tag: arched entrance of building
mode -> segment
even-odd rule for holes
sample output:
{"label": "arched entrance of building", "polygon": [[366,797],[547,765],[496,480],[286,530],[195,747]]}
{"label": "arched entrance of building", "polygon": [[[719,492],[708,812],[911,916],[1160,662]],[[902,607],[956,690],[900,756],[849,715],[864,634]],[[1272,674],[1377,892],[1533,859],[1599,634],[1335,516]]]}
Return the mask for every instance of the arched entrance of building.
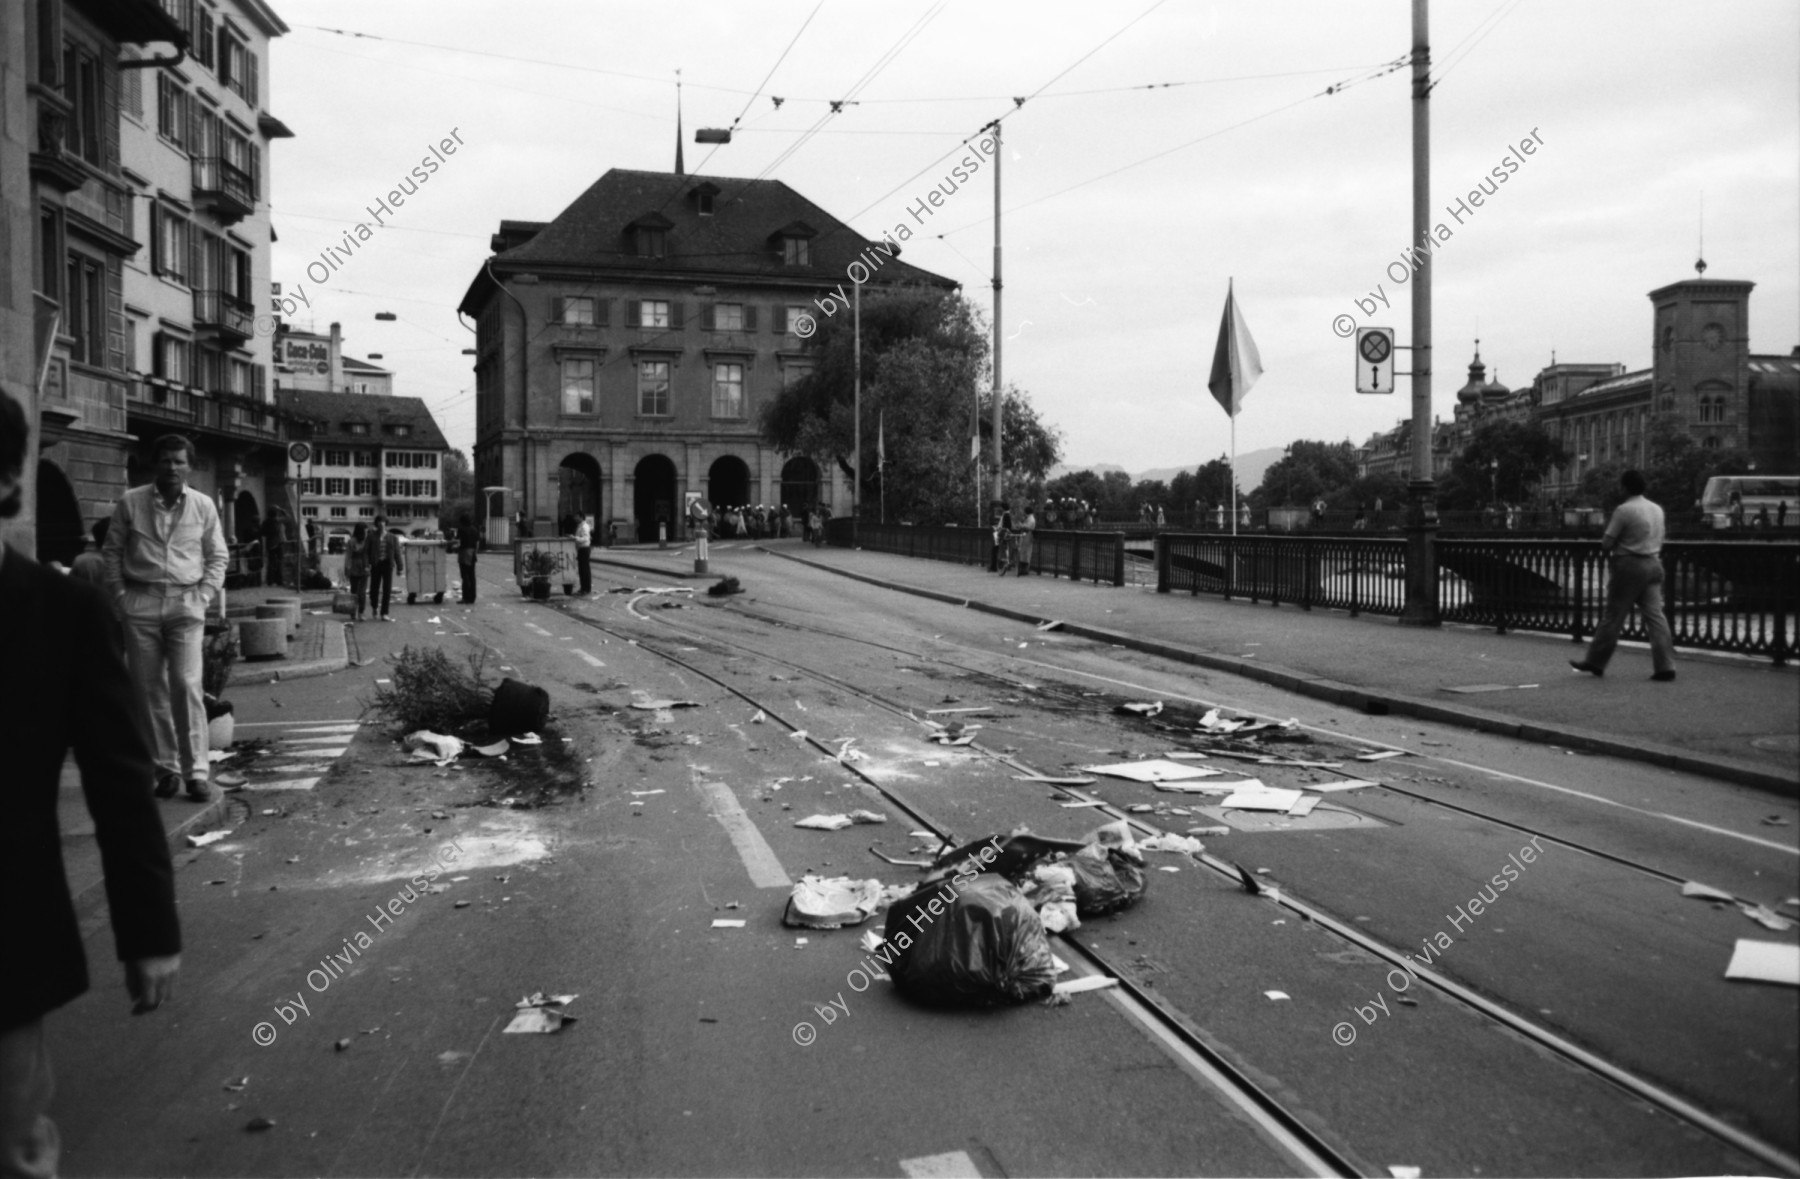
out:
{"label": "arched entrance of building", "polygon": [[676,467],[672,460],[662,454],[652,454],[639,461],[634,470],[634,518],[640,543],[657,541],[659,521],[667,526],[670,539],[678,535],[679,515]]}
{"label": "arched entrance of building", "polygon": [[79,502],[67,477],[54,462],[40,458],[36,479],[37,557],[40,562],[57,561],[67,566],[85,548],[86,532]]}
{"label": "arched entrance of building", "polygon": [[804,456],[798,456],[789,460],[783,467],[781,473],[781,503],[794,513],[802,514],[817,504],[819,497],[820,472],[813,460]]}
{"label": "arched entrance of building", "polygon": [[709,469],[707,499],[711,507],[740,507],[749,505],[751,501],[749,468],[743,460],[735,456],[724,456],[715,461]]}
{"label": "arched entrance of building", "polygon": [[[575,453],[564,458],[559,466],[560,486],[557,513],[559,523],[567,523],[583,515],[594,517],[596,529],[600,527],[602,475],[599,463],[593,456],[585,453]],[[568,534],[574,531],[571,527],[563,531]]]}
{"label": "arched entrance of building", "polygon": [[261,512],[254,494],[247,489],[239,491],[234,500],[234,509],[235,543],[248,544],[258,540],[262,532],[262,523]]}

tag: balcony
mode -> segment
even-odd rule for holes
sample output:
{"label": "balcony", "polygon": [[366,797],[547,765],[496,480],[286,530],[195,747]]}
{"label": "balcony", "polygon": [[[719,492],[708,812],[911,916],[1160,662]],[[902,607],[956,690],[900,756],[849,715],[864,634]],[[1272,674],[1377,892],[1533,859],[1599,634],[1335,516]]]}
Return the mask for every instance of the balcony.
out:
{"label": "balcony", "polygon": [[254,212],[256,200],[250,174],[219,156],[194,157],[192,164],[192,185],[195,204],[210,209],[223,223],[232,224]]}
{"label": "balcony", "polygon": [[193,294],[194,324],[197,329],[216,331],[222,340],[234,345],[241,344],[249,339],[253,333],[255,313],[253,304],[225,292],[214,290],[194,290]]}

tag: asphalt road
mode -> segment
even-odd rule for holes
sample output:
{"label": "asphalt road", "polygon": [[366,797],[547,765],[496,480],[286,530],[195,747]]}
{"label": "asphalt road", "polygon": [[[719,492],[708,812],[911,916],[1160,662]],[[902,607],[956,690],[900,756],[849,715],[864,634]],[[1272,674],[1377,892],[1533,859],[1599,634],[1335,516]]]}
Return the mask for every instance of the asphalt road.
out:
{"label": "asphalt road", "polygon": [[[923,822],[962,841],[1016,828],[1076,838],[1106,817],[1074,800],[1161,808],[1138,817],[1169,830],[1224,824],[1206,851],[1252,870],[1301,909],[1249,894],[1198,859],[1155,851],[1145,900],[1074,935],[1363,1173],[1416,1165],[1426,1174],[1770,1174],[1771,1166],[1606,1081],[1324,927],[1333,918],[1528,1021],[1792,1155],[1800,1146],[1800,1025],[1791,990],[1722,979],[1735,940],[1794,941],[1678,890],[1690,878],[1772,906],[1796,892],[1795,804],[1725,784],[1414,722],[1364,716],[1237,680],[839,579],[764,555],[717,554],[750,592],[730,599],[603,591],[655,582],[597,565],[595,598],[529,604],[486,563],[480,604],[402,607],[397,623],[357,628],[369,668],[249,690],[237,701],[240,729],[318,769],[313,787],[239,794],[225,839],[177,861],[187,951],[176,1004],[130,1018],[98,919],[88,945],[99,988],[52,1019],[67,1174],[1291,1174],[1307,1170],[1276,1128],[1115,990],[1076,995],[1070,1004],[949,1013],[916,1007],[860,973],[859,930],[795,931],[779,922],[791,881],[812,872],[907,882],[918,874],[870,855],[921,856]],[[514,749],[505,763],[412,766],[378,725],[350,727],[401,645],[487,651],[489,671],[548,687],[554,706],[543,747]],[[1259,818],[1115,778],[1072,792],[1017,777],[1200,747],[1191,723],[1211,705],[1300,722],[1271,752],[1341,764],[1345,771],[1208,760],[1276,786],[1316,785],[1354,773],[1384,783],[1334,795],[1307,819]],[[515,1001],[534,991],[579,995],[554,1035],[505,1034]],[[981,727],[974,747],[930,744],[927,710],[960,708]],[[887,823],[832,832],[794,828],[795,818],[856,808],[887,814]],[[1167,706],[1150,720],[1112,711],[1134,699]],[[436,867],[444,891],[418,894],[407,881]],[[1354,755],[1387,746],[1407,756],[1363,764]],[[1466,911],[1483,887],[1498,896],[1479,916]],[[633,708],[658,696],[698,707]]]}

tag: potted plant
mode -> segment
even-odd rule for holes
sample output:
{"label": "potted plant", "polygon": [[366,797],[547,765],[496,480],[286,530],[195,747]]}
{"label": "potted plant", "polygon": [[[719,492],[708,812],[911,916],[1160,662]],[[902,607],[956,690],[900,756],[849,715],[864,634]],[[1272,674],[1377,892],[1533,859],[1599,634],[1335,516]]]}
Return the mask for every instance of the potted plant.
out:
{"label": "potted plant", "polygon": [[548,600],[551,590],[551,578],[557,571],[558,564],[556,554],[547,549],[535,549],[525,555],[524,559],[525,571],[530,578],[530,593],[534,600]]}
{"label": "potted plant", "polygon": [[203,698],[208,724],[208,748],[226,750],[233,743],[235,725],[232,703],[222,698],[240,651],[235,631],[228,622],[209,624],[203,643],[203,659],[202,676]]}

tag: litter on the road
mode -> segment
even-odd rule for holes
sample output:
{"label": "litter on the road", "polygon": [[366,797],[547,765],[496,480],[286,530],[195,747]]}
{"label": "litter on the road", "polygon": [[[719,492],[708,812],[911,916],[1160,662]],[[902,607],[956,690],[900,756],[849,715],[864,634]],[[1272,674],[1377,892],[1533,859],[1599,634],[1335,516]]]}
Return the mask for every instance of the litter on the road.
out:
{"label": "litter on the road", "polygon": [[[1220,783],[1187,781],[1177,782],[1158,781],[1153,783],[1154,788],[1159,791],[1183,794],[1229,794],[1242,782],[1247,780]],[[1220,772],[1208,770],[1207,774],[1216,774]]]}
{"label": "litter on the road", "polygon": [[1152,702],[1126,702],[1115,707],[1113,711],[1117,714],[1124,715],[1135,715],[1148,719],[1159,715],[1163,710],[1164,706],[1162,700]]}
{"label": "litter on the road", "polygon": [[1182,761],[1195,760],[1207,760],[1210,755],[1204,752],[1194,751],[1173,751],[1162,755],[1167,758]]}
{"label": "litter on the road", "polygon": [[1372,786],[1379,786],[1381,782],[1370,780],[1343,780],[1334,782],[1320,783],[1309,783],[1306,789],[1321,793],[1328,793],[1352,790]]}
{"label": "litter on the road", "polygon": [[1688,881],[1683,884],[1681,891],[1681,896],[1735,903],[1737,899],[1734,895],[1719,889],[1693,881]]}
{"label": "litter on the road", "polygon": [[509,752],[510,742],[503,737],[501,740],[484,746],[469,746],[469,751],[483,757],[497,757]]}
{"label": "litter on the road", "polygon": [[1356,760],[1365,762],[1376,761],[1408,755],[1406,750],[1386,750],[1356,756]]}
{"label": "litter on the road", "polygon": [[1204,849],[1204,845],[1197,839],[1165,832],[1138,840],[1136,845],[1140,850],[1169,852],[1199,855]]}
{"label": "litter on the road", "polygon": [[666,792],[666,789],[659,788],[657,789],[637,791],[636,790],[629,792],[634,796],[642,796],[662,794]]}
{"label": "litter on the road", "polygon": [[783,924],[793,928],[831,929],[860,924],[884,906],[884,887],[878,879],[854,880],[848,877],[824,878],[810,875],[802,878],[793,888],[782,917]]}
{"label": "litter on the road", "polygon": [[246,1076],[229,1080],[223,1084],[223,1089],[227,1091],[236,1092],[240,1092],[247,1088],[251,1077]]}
{"label": "litter on the road", "polygon": [[930,709],[925,711],[927,716],[950,714],[983,714],[993,712],[992,706],[972,706]]}
{"label": "litter on the road", "polygon": [[249,781],[244,775],[228,771],[212,775],[212,782],[223,790],[230,792],[242,789]]}
{"label": "litter on the road", "polygon": [[563,1009],[579,996],[573,994],[548,996],[538,992],[519,1001],[515,1006],[516,1014],[503,1030],[503,1034],[545,1034],[557,1032],[567,1023],[575,1022],[575,1017],[567,1015]]}
{"label": "litter on the road", "polygon": [[764,710],[758,709],[756,713],[750,718],[750,723],[757,724],[764,723],[767,718]]}
{"label": "litter on the road", "polygon": [[1312,812],[1321,800],[1315,796],[1303,796],[1294,803],[1286,812],[1290,817],[1304,817]]}
{"label": "litter on the road", "polygon": [[849,811],[848,816],[854,824],[878,824],[887,822],[887,815],[863,809]]}
{"label": "litter on the road", "polygon": [[202,834],[186,836],[189,847],[200,848],[219,841],[231,834],[231,829],[221,829]]}
{"label": "litter on the road", "polygon": [[1015,884],[992,873],[984,873],[961,885],[944,880],[923,887],[891,906],[884,933],[900,950],[888,967],[896,986],[921,1002],[949,1005],[987,1005],[1023,1002],[1048,996],[1054,983],[1054,968],[1042,921]]}
{"label": "litter on the road", "polygon": [[711,924],[711,928],[744,928],[746,924],[745,919],[733,919],[715,918]]}
{"label": "litter on the road", "polygon": [[1060,620],[1047,620],[1038,624],[1036,629],[1041,632],[1048,632],[1058,630],[1064,625]]}
{"label": "litter on the road", "polygon": [[630,707],[637,710],[650,711],[667,710],[676,708],[699,707],[698,702],[687,700],[661,699],[651,699],[641,697],[632,701]]}
{"label": "litter on the road", "polygon": [[1290,1000],[1290,996],[1284,992],[1276,990],[1269,990],[1264,992],[1265,996],[1272,1001]]}
{"label": "litter on the road", "polygon": [[1739,903],[1738,907],[1743,914],[1771,931],[1784,932],[1794,927],[1795,922],[1777,914],[1767,906]]}
{"label": "litter on the road", "polygon": [[1143,782],[1177,781],[1215,775],[1219,771],[1197,766],[1191,766],[1164,759],[1148,759],[1103,766],[1081,766],[1085,772]]}
{"label": "litter on the road", "polygon": [[1081,776],[1051,776],[1036,774],[1014,775],[1014,780],[1034,782],[1046,784],[1072,786],[1089,785],[1094,783],[1095,779],[1091,777]]}
{"label": "litter on the road", "polygon": [[1258,786],[1254,789],[1240,789],[1227,796],[1220,804],[1222,808],[1265,811],[1287,811],[1302,798],[1302,791]]}
{"label": "litter on the road", "polygon": [[866,953],[872,953],[885,943],[885,938],[872,930],[865,930],[858,942],[859,947]]}
{"label": "litter on the road", "polygon": [[1105,800],[1095,799],[1090,800],[1063,802],[1059,804],[1062,808],[1071,809],[1093,807],[1100,807],[1106,805]]}
{"label": "litter on the road", "polygon": [[1188,828],[1186,833],[1190,835],[1206,835],[1223,836],[1229,834],[1231,829],[1226,826],[1197,826]]}
{"label": "litter on the road", "polygon": [[525,732],[514,736],[510,739],[516,744],[529,746],[542,744],[544,739],[535,732]]}
{"label": "litter on the road", "polygon": [[273,1128],[277,1123],[272,1119],[261,1116],[250,1119],[245,1126],[246,1131],[257,1132]]}
{"label": "litter on the road", "polygon": [[447,765],[461,755],[466,744],[458,738],[425,730],[419,730],[404,736],[403,747],[410,752],[410,760],[414,762],[427,762],[440,766]]}
{"label": "litter on the road", "polygon": [[853,825],[854,821],[848,814],[815,814],[794,822],[795,827],[832,831],[840,830]]}
{"label": "litter on the road", "polygon": [[1095,974],[1053,984],[1053,993],[1061,995],[1066,995],[1118,987],[1118,978]]}
{"label": "litter on the road", "polygon": [[1725,973],[1727,979],[1766,982],[1800,987],[1800,945],[1738,939],[1731,959]]}

